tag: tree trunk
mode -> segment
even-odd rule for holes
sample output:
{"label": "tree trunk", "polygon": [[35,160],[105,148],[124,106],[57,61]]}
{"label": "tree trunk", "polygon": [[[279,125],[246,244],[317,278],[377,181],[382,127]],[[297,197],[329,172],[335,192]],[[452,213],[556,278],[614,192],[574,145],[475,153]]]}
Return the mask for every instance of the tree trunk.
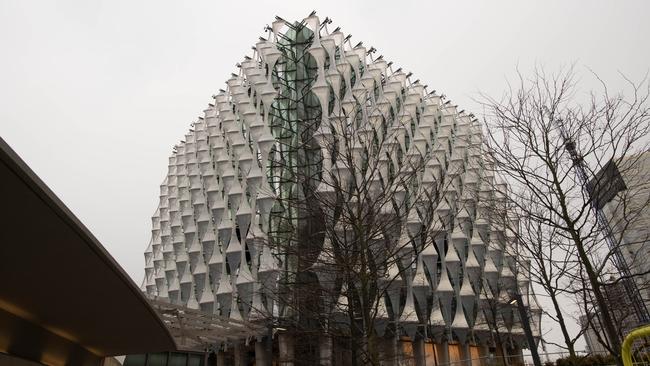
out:
{"label": "tree trunk", "polygon": [[576,247],[580,261],[584,267],[594,294],[601,316],[602,321],[608,338],[611,351],[616,358],[618,366],[623,366],[620,355],[620,349],[621,345],[619,340],[618,335],[609,311],[609,307],[601,291],[598,275],[594,270],[590,259],[584,247],[584,244],[579,232],[574,226],[574,222],[569,214],[566,195],[559,182],[555,168],[549,165],[549,167],[553,175],[554,182],[562,212],[562,217],[567,226],[568,231]]}
{"label": "tree trunk", "polygon": [[550,292],[549,295],[553,304],[557,317],[557,321],[560,326],[568,352],[571,357],[576,357],[575,350],[575,345],[570,336],[568,331],[564,317],[556,296],[554,292]]}
{"label": "tree trunk", "polygon": [[582,261],[594,294],[601,318],[609,343],[610,348],[613,354],[617,359],[617,365],[622,366],[622,363],[620,355],[620,349],[621,345],[616,328],[612,319],[609,307],[602,293],[598,277],[594,270],[584,249],[581,241],[577,241],[576,245],[580,258]]}

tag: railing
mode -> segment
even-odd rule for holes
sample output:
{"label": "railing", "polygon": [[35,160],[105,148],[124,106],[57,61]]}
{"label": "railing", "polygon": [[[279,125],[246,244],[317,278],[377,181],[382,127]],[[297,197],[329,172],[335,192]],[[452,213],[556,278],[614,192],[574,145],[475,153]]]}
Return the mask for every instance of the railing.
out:
{"label": "railing", "polygon": [[650,325],[645,325],[630,332],[626,337],[623,343],[621,351],[624,366],[650,365]]}

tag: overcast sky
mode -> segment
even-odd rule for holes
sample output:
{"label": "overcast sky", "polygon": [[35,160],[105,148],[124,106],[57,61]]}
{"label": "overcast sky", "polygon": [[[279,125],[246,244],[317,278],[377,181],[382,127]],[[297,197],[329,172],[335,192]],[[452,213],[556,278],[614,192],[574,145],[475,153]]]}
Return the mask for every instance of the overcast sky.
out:
{"label": "overcast sky", "polygon": [[460,108],[480,113],[474,99],[479,91],[499,97],[518,64],[524,75],[537,63],[551,70],[575,63],[585,90],[596,85],[588,70],[597,72],[613,90],[625,87],[618,71],[637,81],[647,73],[650,66],[650,1],[406,1],[267,1],[257,3],[253,1],[0,1],[0,11],[0,135],[87,226],[139,285],[143,275],[143,254],[150,237],[150,218],[157,206],[159,186],[165,175],[169,153],[228,77],[277,14],[288,20],[300,20],[315,9],[322,18],[329,16],[347,34],[353,34],[353,43],[362,41],[427,85],[447,95]]}

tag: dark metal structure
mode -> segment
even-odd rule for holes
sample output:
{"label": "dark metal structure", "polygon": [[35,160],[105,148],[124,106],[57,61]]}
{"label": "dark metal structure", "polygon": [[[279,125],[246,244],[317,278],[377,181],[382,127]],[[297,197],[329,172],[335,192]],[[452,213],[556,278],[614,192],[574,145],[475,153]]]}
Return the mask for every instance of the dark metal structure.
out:
{"label": "dark metal structure", "polygon": [[150,299],[150,303],[158,313],[174,338],[179,350],[190,351],[202,351],[222,342],[231,343],[267,335],[267,330],[265,326],[244,321],[240,321],[197,310],[190,309],[186,307],[172,304],[166,301]]}
{"label": "dark metal structure", "polygon": [[90,232],[2,139],[0,139],[0,189],[4,195],[0,212],[0,352],[15,360],[24,359],[51,365],[100,365],[107,356],[174,350],[176,346],[169,331],[136,285]]}
{"label": "dark metal structure", "polygon": [[[600,182],[609,178],[613,182],[605,183],[607,189],[605,193],[611,195],[611,192],[616,192],[625,186],[617,169],[612,171],[612,166],[613,162],[609,162],[606,168],[610,173],[611,177],[607,177],[607,173],[597,178],[597,181],[589,180],[583,158],[577,150],[575,142],[568,134],[562,121],[560,119],[558,126],[567,151],[570,155],[574,168],[582,186],[582,189],[589,198],[592,209],[595,214],[597,224],[606,241],[609,248],[613,253],[613,257],[614,264],[619,272],[627,294],[640,324],[646,324],[650,322],[650,316],[632,276],[631,272],[620,249],[619,243],[616,242],[612,229],[602,209],[606,198],[598,192],[603,184]],[[611,185],[615,189],[610,189]]]}

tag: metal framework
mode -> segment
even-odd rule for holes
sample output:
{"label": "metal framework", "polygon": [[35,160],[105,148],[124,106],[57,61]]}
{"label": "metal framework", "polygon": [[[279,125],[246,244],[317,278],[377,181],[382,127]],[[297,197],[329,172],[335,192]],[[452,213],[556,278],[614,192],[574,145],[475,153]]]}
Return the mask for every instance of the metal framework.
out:
{"label": "metal framework", "polygon": [[177,345],[180,350],[202,351],[223,343],[231,343],[266,335],[267,328],[250,322],[240,321],[212,314],[208,314],[199,310],[195,310],[179,305],[175,305],[165,301],[150,299],[149,301],[170,331]]}
{"label": "metal framework", "polygon": [[580,181],[583,191],[589,198],[591,207],[595,215],[596,222],[609,248],[614,253],[613,257],[614,265],[621,274],[624,287],[640,324],[647,324],[650,320],[647,308],[634,281],[630,270],[621,251],[619,243],[617,243],[611,227],[596,197],[593,197],[594,187],[587,174],[584,160],[577,150],[575,142],[569,135],[562,121],[558,121],[558,125],[560,129],[561,136],[573,163],[573,166]]}

